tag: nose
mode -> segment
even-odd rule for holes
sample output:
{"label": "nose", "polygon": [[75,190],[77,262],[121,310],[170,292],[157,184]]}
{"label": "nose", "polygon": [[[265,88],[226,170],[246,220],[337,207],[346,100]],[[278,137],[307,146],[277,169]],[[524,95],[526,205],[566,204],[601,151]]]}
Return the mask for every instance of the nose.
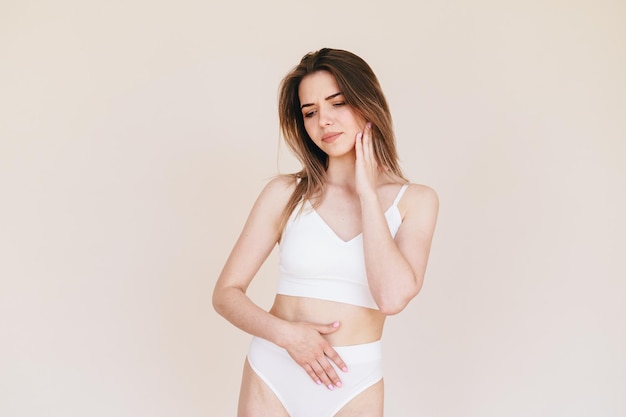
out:
{"label": "nose", "polygon": [[321,108],[318,109],[319,123],[321,127],[332,125],[333,121],[331,112],[332,113],[331,109],[319,107]]}

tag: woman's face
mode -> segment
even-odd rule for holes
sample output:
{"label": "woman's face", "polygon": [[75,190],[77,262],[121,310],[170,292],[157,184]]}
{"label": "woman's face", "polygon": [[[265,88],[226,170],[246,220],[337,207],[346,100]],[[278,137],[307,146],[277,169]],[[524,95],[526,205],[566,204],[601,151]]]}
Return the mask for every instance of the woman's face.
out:
{"label": "woman's face", "polygon": [[354,151],[355,142],[357,133],[363,130],[366,122],[350,105],[346,104],[345,99],[334,77],[328,71],[318,71],[303,77],[299,87],[299,96],[305,129],[316,145],[330,157],[338,157]]}

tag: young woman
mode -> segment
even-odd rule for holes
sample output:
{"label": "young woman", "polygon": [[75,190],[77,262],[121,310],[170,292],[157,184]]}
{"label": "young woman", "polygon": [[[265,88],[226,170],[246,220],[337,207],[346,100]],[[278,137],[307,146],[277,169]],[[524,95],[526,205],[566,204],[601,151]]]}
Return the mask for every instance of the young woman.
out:
{"label": "young woman", "polygon": [[[280,125],[286,143],[301,162],[303,169],[295,174],[279,176],[269,182],[259,196],[216,284],[212,300],[216,311],[240,329],[254,335],[244,367],[238,410],[238,417],[327,417],[338,416],[381,417],[383,413],[383,393],[381,339],[386,316],[401,312],[422,286],[438,211],[438,197],[430,187],[407,182],[399,167],[390,112],[376,76],[366,62],[350,52],[326,48],[306,55],[282,81],[279,96]],[[247,287],[276,244],[280,244],[280,265],[277,295],[269,313],[255,305],[246,295]]]}

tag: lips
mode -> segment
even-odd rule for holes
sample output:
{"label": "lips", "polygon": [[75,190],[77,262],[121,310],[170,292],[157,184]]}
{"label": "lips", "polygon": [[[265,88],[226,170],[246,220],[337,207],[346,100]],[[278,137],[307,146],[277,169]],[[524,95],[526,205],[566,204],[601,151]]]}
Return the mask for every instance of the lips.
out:
{"label": "lips", "polygon": [[331,143],[335,141],[342,133],[340,132],[330,132],[325,134],[324,134],[322,138],[322,142],[329,143]]}

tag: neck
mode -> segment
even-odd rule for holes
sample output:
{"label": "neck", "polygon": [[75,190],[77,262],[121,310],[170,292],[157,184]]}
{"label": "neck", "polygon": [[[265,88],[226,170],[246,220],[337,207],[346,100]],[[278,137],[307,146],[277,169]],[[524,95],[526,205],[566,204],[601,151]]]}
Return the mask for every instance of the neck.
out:
{"label": "neck", "polygon": [[330,158],[328,162],[328,167],[326,171],[326,175],[327,183],[332,185],[345,186],[352,188],[355,188],[355,172],[356,158],[354,152],[341,157],[335,158]]}

